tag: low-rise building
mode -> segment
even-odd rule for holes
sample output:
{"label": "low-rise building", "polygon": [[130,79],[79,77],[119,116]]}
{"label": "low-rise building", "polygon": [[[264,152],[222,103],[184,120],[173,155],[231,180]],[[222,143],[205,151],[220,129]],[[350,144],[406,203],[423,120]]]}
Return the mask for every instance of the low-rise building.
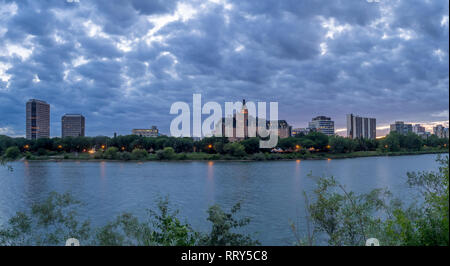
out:
{"label": "low-rise building", "polygon": [[433,127],[433,134],[440,138],[449,138],[449,128],[446,128],[442,125],[438,125],[435,127]]}
{"label": "low-rise building", "polygon": [[415,133],[424,139],[426,139],[432,135],[430,134],[432,133],[428,132],[424,131],[426,132],[421,132]]}
{"label": "low-rise building", "polygon": [[416,124],[412,126],[412,132],[417,134],[424,133],[425,131],[425,127],[424,127],[419,124]]}
{"label": "low-rise building", "polygon": [[313,118],[311,122],[309,122],[309,127],[310,129],[314,129],[318,132],[320,132],[324,134],[329,136],[333,136],[334,134],[334,121],[332,121],[330,117],[322,116],[318,116],[314,118]]}
{"label": "low-rise building", "polygon": [[133,129],[132,131],[132,135],[136,135],[144,137],[158,137],[159,135],[159,131],[156,126],[152,126],[151,129]]}
{"label": "low-rise building", "polygon": [[291,132],[291,136],[296,137],[294,136],[299,135],[301,134],[305,135],[309,134],[312,130],[309,128],[293,128]]}
{"label": "low-rise building", "polygon": [[406,124],[402,121],[396,121],[395,123],[390,125],[390,132],[395,132],[399,134],[405,135],[411,132],[413,132],[413,128],[412,124]]}

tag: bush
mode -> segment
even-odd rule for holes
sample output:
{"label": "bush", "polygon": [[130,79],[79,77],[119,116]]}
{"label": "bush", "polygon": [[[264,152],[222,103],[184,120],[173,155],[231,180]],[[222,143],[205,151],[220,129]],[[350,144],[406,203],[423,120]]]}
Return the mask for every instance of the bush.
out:
{"label": "bush", "polygon": [[232,142],[234,143],[229,143],[225,144],[224,149],[225,152],[230,155],[237,157],[242,157],[247,155],[245,151],[245,147],[241,144],[237,142]]}
{"label": "bush", "polygon": [[179,160],[186,160],[188,158],[186,154],[187,153],[180,153],[176,155],[176,159]]}
{"label": "bush", "polygon": [[101,159],[103,158],[103,154],[102,150],[99,150],[95,152],[94,155],[94,159]]}
{"label": "bush", "polygon": [[126,160],[125,161],[131,160],[132,156],[131,157],[131,153],[124,151],[126,152],[122,152],[120,155],[120,159],[122,160]]}
{"label": "bush", "polygon": [[25,154],[25,158],[28,160],[33,158],[33,155],[29,152],[27,151]]}
{"label": "bush", "polygon": [[20,150],[15,146],[11,147],[10,147],[6,149],[5,153],[5,157],[9,159],[16,159],[18,158],[20,154]]}
{"label": "bush", "polygon": [[266,159],[265,155],[262,153],[256,153],[252,155],[251,158],[252,160],[261,161]]}
{"label": "bush", "polygon": [[174,159],[176,155],[174,149],[170,147],[167,147],[162,150],[158,150],[156,153],[156,156],[158,160],[169,160]]}
{"label": "bush", "polygon": [[210,158],[212,160],[217,160],[221,159],[221,158],[220,154],[212,154]]}
{"label": "bush", "polygon": [[240,219],[236,218],[237,214],[241,208],[240,203],[238,203],[231,208],[231,212],[228,213],[222,210],[221,206],[215,205],[211,206],[208,210],[208,216],[207,220],[212,223],[212,228],[210,232],[202,237],[199,244],[207,246],[249,246],[260,245],[259,241],[253,239],[251,235],[247,235],[235,233],[250,223],[250,218],[246,217]]}
{"label": "bush", "polygon": [[109,148],[105,151],[103,156],[104,156],[105,159],[117,159],[118,157],[118,148],[114,147],[111,147]]}
{"label": "bush", "polygon": [[266,155],[266,159],[269,160],[278,160],[282,158],[282,156],[276,153],[272,153],[272,154],[267,153]]}
{"label": "bush", "polygon": [[48,151],[47,153],[47,150],[43,148],[39,148],[37,152],[37,153],[39,156],[43,156],[47,155]]}
{"label": "bush", "polygon": [[142,160],[147,158],[148,154],[148,152],[146,150],[142,149],[134,149],[132,152],[131,156],[133,160]]}

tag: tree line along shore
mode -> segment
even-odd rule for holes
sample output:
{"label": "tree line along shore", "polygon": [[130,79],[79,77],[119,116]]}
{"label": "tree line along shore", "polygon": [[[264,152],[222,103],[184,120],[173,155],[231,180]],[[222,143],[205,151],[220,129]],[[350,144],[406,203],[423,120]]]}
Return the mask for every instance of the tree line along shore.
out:
{"label": "tree line along shore", "polygon": [[439,138],[433,135],[425,139],[413,133],[403,135],[393,132],[381,139],[351,139],[338,136],[328,136],[319,132],[312,132],[306,135],[298,135],[294,137],[279,139],[277,146],[272,149],[259,149],[259,138],[248,138],[240,141],[232,142],[223,137],[207,137],[200,140],[162,136],[153,138],[134,135],[119,136],[111,138],[105,136],[87,137],[45,138],[34,140],[30,140],[23,138],[16,138],[0,135],[0,155],[3,160],[15,160],[19,159],[36,160],[122,160],[126,161],[131,160],[253,160],[257,161],[272,160],[319,159],[332,159],[377,156],[391,156],[436,153],[444,153],[448,152],[449,139],[445,138]]}

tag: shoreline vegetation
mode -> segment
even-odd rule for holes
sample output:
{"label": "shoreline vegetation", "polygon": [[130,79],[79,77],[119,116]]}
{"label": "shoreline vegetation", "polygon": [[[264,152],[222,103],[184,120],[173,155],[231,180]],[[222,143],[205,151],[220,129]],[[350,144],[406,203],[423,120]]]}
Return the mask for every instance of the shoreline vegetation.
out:
{"label": "shoreline vegetation", "polygon": [[291,137],[279,139],[277,146],[272,149],[259,149],[259,138],[249,138],[231,143],[226,137],[206,137],[200,140],[162,136],[153,138],[134,135],[119,136],[112,138],[102,136],[90,137],[45,138],[34,140],[28,140],[24,138],[16,138],[0,135],[0,161],[28,160],[43,161],[83,160],[136,161],[252,161],[337,159],[380,156],[393,156],[425,154],[448,153],[449,139],[433,135],[425,139],[413,133],[402,135],[393,132],[380,139],[351,139],[338,136],[328,136],[318,132],[312,132],[306,135],[301,134]]}
{"label": "shoreline vegetation", "polygon": [[243,158],[227,156],[220,156],[218,157],[211,154],[203,153],[191,153],[180,155],[181,158],[165,159],[159,159],[153,154],[149,154],[148,158],[138,159],[118,159],[95,158],[93,156],[89,156],[72,154],[66,154],[50,156],[34,156],[30,158],[23,157],[17,160],[20,161],[48,161],[53,162],[72,161],[83,161],[100,162],[104,161],[111,162],[140,162],[163,161],[183,161],[188,162],[207,161],[230,162],[242,162],[265,161],[285,161],[308,160],[321,160],[342,159],[346,159],[370,157],[399,156],[415,155],[434,154],[442,154],[449,153],[449,149],[443,149],[439,150],[419,151],[411,151],[389,152],[382,153],[375,151],[368,151],[338,154],[315,154],[307,156],[294,154],[276,154],[279,156],[271,156],[271,154],[263,154],[264,158],[245,157]]}

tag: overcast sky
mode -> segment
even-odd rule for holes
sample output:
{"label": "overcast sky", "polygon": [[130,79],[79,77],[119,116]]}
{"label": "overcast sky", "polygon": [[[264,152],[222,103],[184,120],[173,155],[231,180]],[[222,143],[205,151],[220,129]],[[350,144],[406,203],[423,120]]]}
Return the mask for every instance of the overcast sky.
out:
{"label": "overcast sky", "polygon": [[132,128],[147,128],[155,124],[167,135],[173,115],[169,114],[171,103],[178,101],[192,102],[192,93],[201,93],[204,101],[217,101],[222,104],[226,101],[279,101],[279,119],[285,119],[294,127],[306,127],[311,118],[318,115],[331,116],[339,133],[346,127],[345,114],[350,113],[377,118],[378,135],[383,135],[388,124],[395,121],[448,124],[449,106],[449,2],[445,0],[378,0],[313,1],[283,0],[245,1],[241,0],[179,1],[174,0],[126,1],[50,0],[46,1],[0,1],[0,135],[25,136],[25,102],[32,97],[51,103],[51,136],[60,136],[60,120],[63,113],[82,113],[86,118],[86,135],[130,134]]}

